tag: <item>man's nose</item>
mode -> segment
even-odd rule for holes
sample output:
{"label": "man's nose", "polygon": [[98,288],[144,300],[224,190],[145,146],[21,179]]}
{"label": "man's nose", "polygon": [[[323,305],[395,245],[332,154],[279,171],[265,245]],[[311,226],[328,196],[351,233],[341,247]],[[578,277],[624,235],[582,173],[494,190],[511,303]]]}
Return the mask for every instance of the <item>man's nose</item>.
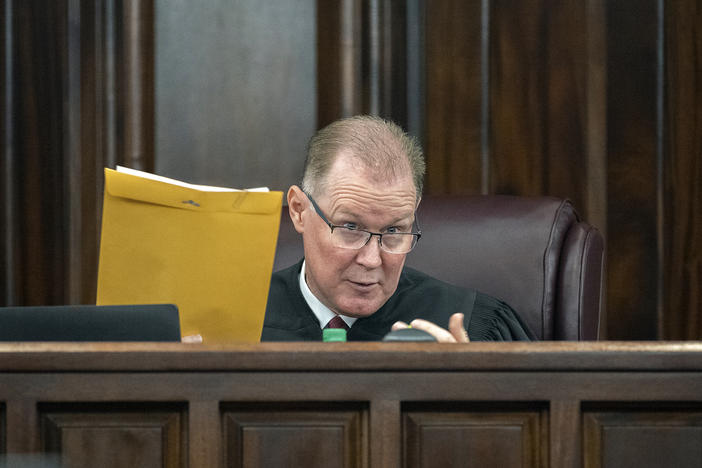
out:
{"label": "man's nose", "polygon": [[374,268],[380,266],[382,262],[381,255],[380,238],[377,236],[372,236],[364,246],[358,251],[357,262],[369,268]]}

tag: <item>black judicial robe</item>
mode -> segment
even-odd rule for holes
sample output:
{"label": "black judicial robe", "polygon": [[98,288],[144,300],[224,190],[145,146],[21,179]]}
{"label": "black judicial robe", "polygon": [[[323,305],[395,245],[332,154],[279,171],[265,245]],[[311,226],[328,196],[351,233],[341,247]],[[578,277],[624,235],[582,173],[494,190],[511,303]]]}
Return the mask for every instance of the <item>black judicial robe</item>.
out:
{"label": "black judicial robe", "polygon": [[[390,331],[392,324],[399,320],[409,323],[416,318],[428,320],[447,329],[449,318],[455,312],[463,312],[465,325],[471,341],[526,341],[535,339],[533,334],[522,320],[507,304],[487,295],[448,284],[406,266],[401,274],[396,291],[378,311],[367,317],[357,319],[347,334],[348,341],[379,341]],[[301,262],[273,274],[271,282],[261,341],[322,341],[322,332],[318,320],[307,304],[299,288],[299,274],[302,266]]]}

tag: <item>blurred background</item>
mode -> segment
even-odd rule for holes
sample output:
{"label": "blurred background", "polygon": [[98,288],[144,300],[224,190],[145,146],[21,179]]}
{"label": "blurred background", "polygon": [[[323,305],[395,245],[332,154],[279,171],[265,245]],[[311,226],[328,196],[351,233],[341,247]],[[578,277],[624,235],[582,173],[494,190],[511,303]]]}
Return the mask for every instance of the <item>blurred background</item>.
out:
{"label": "blurred background", "polygon": [[307,141],[316,129],[340,117],[369,112],[391,119],[422,140],[428,164],[425,194],[485,194],[550,195],[572,199],[582,217],[602,230],[607,242],[607,289],[605,337],[618,340],[702,339],[702,91],[702,5],[694,0],[0,0],[2,91],[0,182],[3,229],[0,233],[0,305],[94,303],[104,168],[120,164],[195,183],[243,188],[264,185],[280,191],[299,181]]}

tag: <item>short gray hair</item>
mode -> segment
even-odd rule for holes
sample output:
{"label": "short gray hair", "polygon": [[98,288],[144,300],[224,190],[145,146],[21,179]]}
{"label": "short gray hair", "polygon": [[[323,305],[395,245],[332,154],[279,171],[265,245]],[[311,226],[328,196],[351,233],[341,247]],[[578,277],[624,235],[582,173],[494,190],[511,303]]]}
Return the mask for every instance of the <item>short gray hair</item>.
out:
{"label": "short gray hair", "polygon": [[348,152],[362,166],[373,170],[373,173],[383,178],[392,178],[406,172],[411,172],[418,201],[421,197],[425,171],[425,162],[422,149],[417,140],[394,123],[375,116],[361,115],[335,121],[317,132],[309,142],[302,183],[302,190],[316,197],[325,190],[326,177],[340,152]]}

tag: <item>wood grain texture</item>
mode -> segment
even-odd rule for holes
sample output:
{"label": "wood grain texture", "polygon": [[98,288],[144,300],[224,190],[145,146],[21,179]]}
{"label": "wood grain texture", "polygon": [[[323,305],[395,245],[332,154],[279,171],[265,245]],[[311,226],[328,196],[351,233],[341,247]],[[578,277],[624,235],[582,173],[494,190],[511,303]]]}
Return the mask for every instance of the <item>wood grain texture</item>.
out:
{"label": "wood grain texture", "polygon": [[[654,370],[693,371],[702,369],[702,343],[692,342],[509,342],[502,343],[476,342],[463,345],[432,343],[338,343],[334,344],[308,342],[295,344],[281,343],[233,344],[226,346],[211,346],[175,343],[0,343],[0,369],[10,372],[30,371],[63,372],[79,370],[107,370],[115,372],[128,370],[157,371],[199,369],[205,371],[238,371],[271,370],[286,371],[343,369],[348,370],[385,370],[430,369],[446,371],[530,369],[536,371],[567,369],[582,371]],[[342,364],[339,360],[339,352],[346,356]]]}
{"label": "wood grain texture", "polygon": [[662,168],[664,189],[662,226],[659,233],[663,235],[664,253],[664,310],[661,336],[666,339],[702,339],[702,191],[699,186],[702,179],[702,94],[699,90],[702,85],[702,10],[698,2],[684,1],[666,4],[666,94],[668,99],[666,109],[668,117],[666,127],[668,144],[665,151],[665,162]]}
{"label": "wood grain texture", "polygon": [[[587,36],[587,68],[586,72],[587,116],[586,148],[587,160],[586,204],[579,211],[589,223],[597,227],[604,237],[608,231],[607,221],[607,83],[606,10],[606,0],[588,0],[586,10]],[[601,339],[605,339],[606,331],[602,325]],[[607,321],[603,315],[603,325]]]}
{"label": "wood grain texture", "polygon": [[40,415],[43,451],[48,454],[60,454],[62,463],[68,466],[96,466],[112,467],[135,466],[173,468],[185,466],[184,428],[181,411],[163,411],[163,405],[104,404],[90,405],[55,405],[44,405],[40,411]]}
{"label": "wood grain texture", "polygon": [[347,405],[335,403],[315,404],[272,404],[258,404],[247,405],[225,406],[223,414],[225,453],[225,466],[237,467],[296,466],[317,467],[359,467],[368,466],[368,420],[363,409],[353,404]]}
{"label": "wood grain texture", "polygon": [[581,442],[582,438],[580,401],[576,400],[550,400],[548,415],[549,419],[549,443],[548,443],[550,466],[568,468],[577,468],[581,466]]}
{"label": "wood grain texture", "polygon": [[59,453],[88,467],[105,458],[101,466],[250,466],[278,466],[292,460],[308,466],[407,466],[416,461],[443,466],[492,466],[497,459],[505,466],[581,466],[580,461],[602,459],[616,466],[698,466],[702,460],[699,438],[702,427],[702,344],[688,343],[517,343],[491,343],[437,346],[430,343],[338,343],[272,343],[214,348],[177,344],[7,344],[13,359],[0,359],[0,397],[10,429],[6,446],[11,453]]}
{"label": "wood grain texture", "polygon": [[[545,152],[544,185],[543,191],[549,195],[570,199],[583,214],[587,207],[587,186],[589,182],[587,153],[589,96],[587,92],[588,69],[590,65],[588,50],[588,16],[587,3],[580,0],[569,0],[558,2],[550,2],[546,9],[544,54],[545,58],[544,70],[545,74],[545,127],[544,148]],[[604,95],[605,89],[599,91]]]}
{"label": "wood grain texture", "polygon": [[444,1],[426,3],[426,40],[425,63],[426,86],[425,147],[427,164],[426,191],[431,194],[475,194],[482,192],[482,140],[484,129],[482,115],[482,87],[488,85],[482,82],[482,73],[488,65],[481,60],[481,2]]}
{"label": "wood grain texture", "polygon": [[543,194],[547,175],[547,126],[545,120],[547,113],[545,63],[545,22],[549,2],[538,0],[521,1],[509,0],[490,2],[490,90],[489,95],[490,117],[490,193],[529,195]]}
{"label": "wood grain texture", "polygon": [[154,67],[155,29],[154,18],[154,0],[122,0],[122,9],[119,13],[122,21],[123,73],[124,147],[121,159],[128,167],[148,171],[154,171]]}
{"label": "wood grain texture", "polygon": [[[590,181],[589,168],[593,168],[592,177],[601,182],[603,173],[596,170],[604,164],[604,116],[602,112],[606,92],[601,76],[604,52],[594,48],[604,42],[602,25],[605,20],[603,11],[583,2],[503,2],[490,2],[482,12],[479,2],[448,2],[432,3],[427,6],[426,53],[428,186],[436,192],[455,194],[479,191],[494,193],[545,194],[571,199],[583,214],[603,212],[602,199],[589,195]],[[490,144],[483,148],[481,139],[488,135]],[[489,179],[489,186],[481,178]]]}
{"label": "wood grain texture", "polygon": [[[102,166],[102,158],[96,156],[106,152],[103,138],[105,134],[103,109],[104,81],[100,79],[105,74],[102,59],[104,55],[105,24],[102,5],[84,2],[80,5],[71,4],[69,8],[69,31],[67,40],[68,76],[66,111],[69,130],[65,148],[66,185],[68,189],[67,269],[66,286],[66,303],[94,303],[95,279],[97,272],[100,215],[102,195],[101,174],[96,166]],[[86,37],[92,38],[82,48],[80,39]]]}
{"label": "wood grain texture", "polygon": [[45,5],[34,2],[13,2],[13,27],[14,81],[16,85],[12,90],[15,107],[13,127],[13,138],[16,143],[12,157],[12,176],[15,181],[16,196],[12,199],[16,237],[14,246],[16,261],[11,273],[15,276],[16,290],[15,301],[19,304],[33,304],[60,303],[66,301],[64,282],[57,279],[66,275],[66,253],[64,249],[68,220],[63,216],[68,199],[65,190],[64,143],[68,128],[64,116],[64,88],[67,78],[66,48],[67,44],[67,5],[64,0]]}
{"label": "wood grain texture", "polygon": [[380,116],[381,115],[392,120],[409,132],[409,119],[408,114],[410,81],[410,74],[408,70],[410,61],[407,55],[415,53],[410,47],[408,33],[410,19],[408,15],[406,0],[384,0],[385,6],[382,11],[384,46],[382,52],[385,64],[385,70],[381,78],[383,86]]}
{"label": "wood grain texture", "polygon": [[[3,440],[5,444],[3,448],[3,453],[36,453],[41,451],[40,439],[39,416],[36,401],[30,398],[24,398],[20,396],[16,398],[4,398],[4,421],[5,425],[3,431],[5,436]],[[23,427],[23,430],[19,431],[8,430],[7,428],[16,428]]]}
{"label": "wood grain texture", "polygon": [[361,2],[357,0],[334,0],[330,1],[317,1],[317,23],[316,27],[317,47],[317,127],[321,128],[341,117],[346,117],[362,112],[363,101],[362,90],[362,24],[362,15]]}
{"label": "wood grain texture", "polygon": [[605,412],[589,410],[584,412],[583,418],[584,444],[586,448],[584,455],[584,468],[630,467],[655,468],[665,467],[676,468],[696,467],[702,459],[702,447],[699,442],[702,432],[702,413],[695,411],[694,405],[687,411],[682,411],[678,408],[664,407],[656,408],[654,403],[644,408],[627,408],[624,404],[618,411],[616,406]]}
{"label": "wood grain texture", "polygon": [[219,401],[215,400],[204,401],[200,399],[192,399],[188,401],[187,442],[189,466],[220,466],[222,461],[222,436],[222,420]]}
{"label": "wood grain texture", "polygon": [[362,3],[363,18],[362,23],[362,83],[363,113],[378,115],[392,120],[402,127],[407,129],[407,6],[405,0],[372,0]]}
{"label": "wood grain texture", "polygon": [[402,449],[402,429],[398,423],[402,418],[401,413],[400,400],[385,398],[371,401],[369,413],[369,420],[372,424],[373,431],[369,440],[371,466],[381,466],[389,468],[398,468],[403,465],[399,462],[403,459],[401,455]]}
{"label": "wood grain texture", "polygon": [[614,339],[645,339],[657,336],[660,266],[658,262],[658,245],[657,232],[658,212],[657,141],[658,135],[656,98],[658,91],[656,80],[657,64],[657,2],[653,0],[637,1],[607,2],[608,86],[608,126],[607,247],[609,254],[607,259],[608,321],[607,326],[608,336]]}
{"label": "wood grain texture", "polygon": [[508,405],[501,407],[486,408],[475,405],[477,411],[458,411],[453,404],[450,409],[427,411],[416,410],[403,412],[404,457],[405,467],[435,467],[456,466],[457,461],[461,461],[460,466],[471,467],[496,466],[505,467],[532,467],[543,466],[547,460],[542,459],[541,435],[548,432],[546,428],[541,428],[541,414],[536,411],[510,410]]}
{"label": "wood grain texture", "polygon": [[337,119],[358,114],[372,114],[391,119],[406,129],[407,121],[407,3],[400,0],[334,0],[317,2],[317,126],[321,128]]}
{"label": "wood grain texture", "polygon": [[[13,28],[4,31],[12,45],[13,75],[4,90],[18,110],[11,115],[11,140],[19,143],[3,156],[4,177],[13,179],[13,184],[4,188],[10,192],[4,203],[9,236],[3,246],[7,260],[5,268],[12,281],[6,281],[5,302],[19,305],[85,303],[94,302],[104,166],[135,160],[119,153],[127,149],[123,141],[128,132],[133,150],[138,145],[139,164],[146,168],[153,168],[153,133],[152,84],[152,57],[147,38],[153,22],[147,15],[152,2],[144,1],[131,11],[129,21],[123,21],[125,12],[117,6],[137,6],[134,2],[61,2],[45,5],[35,2],[14,2],[10,10]],[[131,51],[132,68],[124,65],[125,50]],[[129,26],[135,26],[141,34],[125,34]],[[128,94],[132,107],[125,104]]]}
{"label": "wood grain texture", "polygon": [[[680,2],[668,9],[664,23],[656,2],[563,2],[541,1],[518,2],[506,1],[489,2],[488,23],[477,25],[474,16],[455,14],[451,1],[427,6],[427,114],[428,189],[438,193],[456,193],[481,187],[473,176],[480,170],[487,171],[490,186],[482,189],[490,193],[547,194],[570,198],[585,219],[599,227],[608,239],[608,281],[609,337],[616,339],[647,339],[665,337],[691,339],[699,335],[700,233],[700,194],[692,180],[700,180],[699,147],[694,114],[699,60],[693,46],[702,34],[696,27],[699,10],[693,1]],[[461,87],[477,81],[469,74],[453,80],[447,70],[464,67],[465,56],[451,54],[471,30],[470,47],[479,43],[478,27],[488,38],[489,61],[483,64],[473,50],[479,67],[487,68],[488,130],[482,130],[450,115],[457,108],[475,118],[480,107],[478,86],[469,91],[479,101],[471,106],[459,98],[450,101],[446,96],[461,96]],[[488,132],[487,169],[476,159],[467,176],[464,151],[479,152],[478,136],[467,136],[466,127]],[[668,63],[667,91],[664,95],[661,80],[663,63]],[[463,131],[463,143],[452,147],[456,128]],[[662,33],[665,37],[666,50],[657,49]],[[668,101],[665,115],[659,104]],[[475,1],[465,8],[479,9]],[[669,136],[664,136],[663,121]]]}
{"label": "wood grain texture", "polygon": [[99,241],[99,229],[103,184],[102,171],[109,153],[114,154],[114,145],[109,144],[109,109],[108,103],[114,100],[114,93],[108,83],[116,78],[106,65],[112,51],[108,48],[111,41],[108,25],[116,20],[113,12],[104,6],[111,4],[83,2],[69,4],[69,22],[71,26],[68,31],[66,51],[68,66],[65,106],[66,119],[69,128],[64,148],[64,164],[65,168],[68,220],[66,249],[68,262],[65,282],[67,303],[90,303],[95,301],[95,296]]}

